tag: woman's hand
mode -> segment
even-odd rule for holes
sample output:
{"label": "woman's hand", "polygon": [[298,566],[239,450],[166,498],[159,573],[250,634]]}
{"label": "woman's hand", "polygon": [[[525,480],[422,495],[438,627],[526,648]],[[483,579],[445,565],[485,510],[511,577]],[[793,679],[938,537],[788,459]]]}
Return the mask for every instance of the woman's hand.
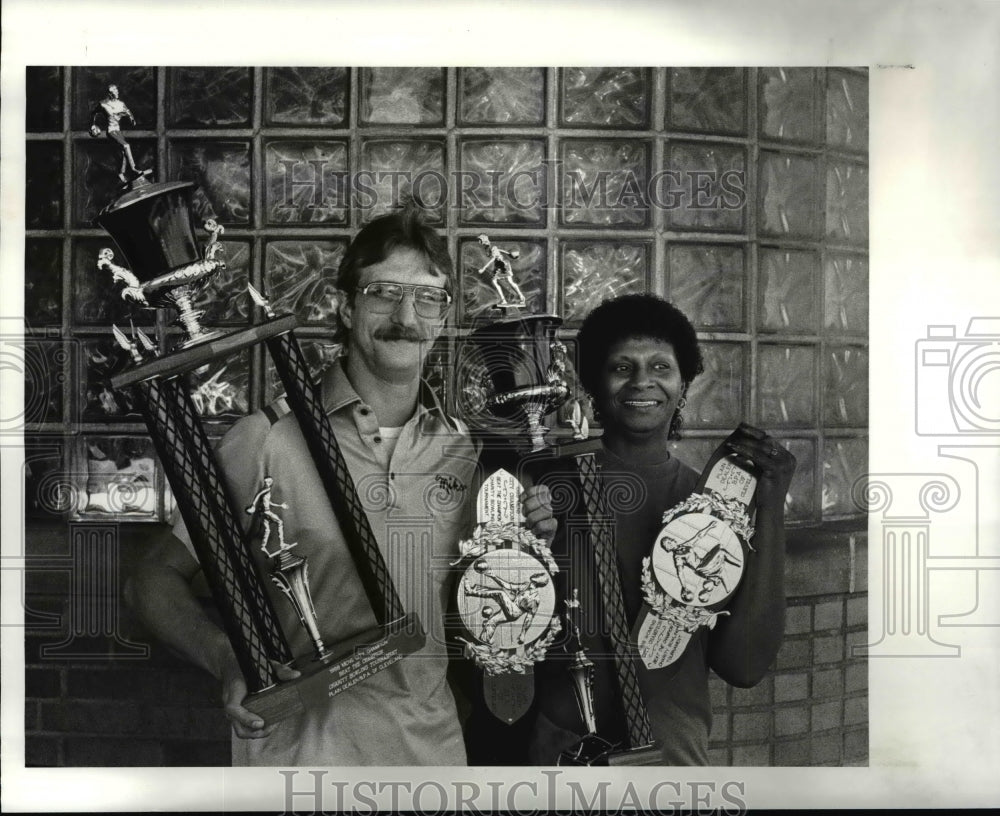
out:
{"label": "woman's hand", "polygon": [[796,465],[795,457],[785,448],[765,432],[742,422],[736,432],[736,438],[726,443],[729,448],[752,463],[756,471],[758,481],[756,496],[758,507],[777,507],[783,511],[784,503]]}

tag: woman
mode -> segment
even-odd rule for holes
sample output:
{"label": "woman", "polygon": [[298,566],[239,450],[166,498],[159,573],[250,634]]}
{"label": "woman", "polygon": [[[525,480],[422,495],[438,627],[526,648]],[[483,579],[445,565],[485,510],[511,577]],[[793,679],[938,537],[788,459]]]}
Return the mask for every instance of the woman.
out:
{"label": "woman", "polygon": [[[642,608],[642,559],[649,555],[661,529],[663,513],[695,492],[700,475],[671,455],[668,443],[679,436],[681,413],[691,381],[704,369],[697,338],[690,321],[675,307],[654,295],[638,294],[608,300],[587,316],[578,337],[581,382],[590,395],[604,432],[597,458],[615,517],[615,542],[628,627],[631,631]],[[733,686],[751,687],[760,681],[775,658],[783,636],[785,600],[783,586],[784,535],[783,505],[795,465],[793,456],[763,432],[742,425],[727,446],[750,464],[757,477],[755,531],[742,580],[713,627],[700,626],[676,661],[652,671],[636,660],[640,690],[664,765],[707,765],[711,718],[708,687],[709,668]],[[580,600],[580,639],[589,659],[595,664],[594,683],[598,735],[613,743],[625,744],[626,730],[609,641],[600,634],[602,627],[590,542],[583,530],[587,525],[580,501],[569,501],[553,549],[569,566],[561,575],[563,598]],[[535,764],[552,764],[586,732],[570,686],[567,657],[552,653],[537,669],[536,711],[528,757]],[[572,481],[551,473],[553,495]]]}

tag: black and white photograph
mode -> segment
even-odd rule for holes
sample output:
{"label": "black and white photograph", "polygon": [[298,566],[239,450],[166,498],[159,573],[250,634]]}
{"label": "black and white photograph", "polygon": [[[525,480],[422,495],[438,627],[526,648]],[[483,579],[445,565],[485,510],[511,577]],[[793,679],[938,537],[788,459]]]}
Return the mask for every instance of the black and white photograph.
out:
{"label": "black and white photograph", "polygon": [[[990,499],[1000,481],[998,171],[988,135],[999,125],[995,6],[960,2],[953,16],[924,3],[806,4],[720,18],[687,5],[561,5],[564,25],[521,3],[470,15],[447,3],[421,13],[389,3],[381,36],[372,9],[195,5],[186,24],[149,9],[81,2],[35,51],[19,40],[40,14],[19,2],[4,10],[2,324],[4,809],[13,812],[85,809],[467,810],[610,809],[744,811],[755,807],[984,806],[1000,794],[987,769],[999,753],[995,668],[1000,628],[1000,518]],[[327,40],[297,48],[310,29]]]}

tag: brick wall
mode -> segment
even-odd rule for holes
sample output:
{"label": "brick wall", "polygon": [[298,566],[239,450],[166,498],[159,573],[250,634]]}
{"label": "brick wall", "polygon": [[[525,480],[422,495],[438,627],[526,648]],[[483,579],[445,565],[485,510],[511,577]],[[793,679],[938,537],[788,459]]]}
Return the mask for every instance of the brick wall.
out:
{"label": "brick wall", "polygon": [[[208,766],[229,764],[229,729],[219,704],[217,682],[150,639],[119,600],[119,581],[107,580],[97,592],[104,604],[84,611],[73,602],[70,542],[66,527],[29,528],[26,579],[26,673],[25,736],[27,766]],[[845,530],[799,531],[790,534],[787,586],[789,605],[785,641],[771,673],[754,689],[734,689],[713,676],[711,690],[715,717],[710,749],[712,764],[744,766],[791,765],[867,765],[867,660],[851,657],[851,646],[866,643],[865,536]],[[120,575],[128,571],[151,527],[123,525],[114,529]],[[115,636],[107,638],[102,622],[112,617]]]}
{"label": "brick wall", "polygon": [[709,753],[714,764],[742,766],[868,765],[868,665],[866,657],[853,657],[852,648],[867,643],[866,535],[845,530],[821,532],[792,531],[787,575],[789,604],[784,642],[770,674],[753,689],[734,689],[713,675],[710,684],[714,717]]}

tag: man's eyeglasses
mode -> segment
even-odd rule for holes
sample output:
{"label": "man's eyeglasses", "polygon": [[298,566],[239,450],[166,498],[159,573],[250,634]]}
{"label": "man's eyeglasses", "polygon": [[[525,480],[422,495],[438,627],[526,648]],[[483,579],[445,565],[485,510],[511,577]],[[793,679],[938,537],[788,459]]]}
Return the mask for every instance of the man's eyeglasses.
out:
{"label": "man's eyeglasses", "polygon": [[406,293],[412,293],[415,311],[418,316],[428,319],[439,319],[445,315],[451,305],[452,297],[444,288],[434,286],[402,284],[385,282],[373,282],[363,287],[359,287],[358,291],[366,297],[371,308],[376,313],[389,314],[395,311],[401,303]]}

